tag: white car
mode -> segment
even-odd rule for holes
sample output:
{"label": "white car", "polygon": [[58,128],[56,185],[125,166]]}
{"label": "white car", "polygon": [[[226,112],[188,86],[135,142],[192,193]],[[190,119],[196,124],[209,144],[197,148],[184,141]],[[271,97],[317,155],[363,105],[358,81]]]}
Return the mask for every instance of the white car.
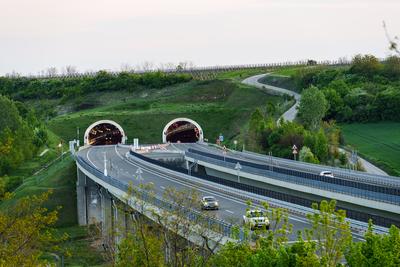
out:
{"label": "white car", "polygon": [[243,222],[244,224],[249,226],[251,230],[254,230],[256,228],[263,228],[265,227],[268,231],[270,224],[269,220],[264,212],[260,210],[248,210],[244,216],[243,214]]}
{"label": "white car", "polygon": [[334,178],[334,176],[332,172],[330,171],[322,171],[320,174],[320,176],[331,177],[329,178]]}
{"label": "white car", "polygon": [[204,196],[201,200],[201,208],[204,210],[213,209],[218,210],[219,208],[219,204],[215,197],[211,196]]}

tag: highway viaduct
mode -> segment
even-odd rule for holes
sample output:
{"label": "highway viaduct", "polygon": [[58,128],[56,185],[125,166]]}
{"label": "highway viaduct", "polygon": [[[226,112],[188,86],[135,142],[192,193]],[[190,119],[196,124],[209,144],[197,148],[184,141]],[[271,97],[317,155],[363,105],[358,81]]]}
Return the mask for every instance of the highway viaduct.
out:
{"label": "highway viaduct", "polygon": [[[216,242],[222,243],[232,240],[232,232],[236,224],[241,226],[241,219],[247,207],[246,201],[250,200],[257,206],[261,207],[261,201],[267,201],[271,206],[287,208],[294,228],[290,239],[295,240],[297,231],[310,226],[305,216],[312,212],[308,204],[313,201],[329,198],[337,199],[342,207],[354,210],[352,217],[357,219],[350,219],[354,239],[361,239],[366,227],[365,217],[373,217],[377,223],[386,226],[392,223],[400,225],[399,191],[400,185],[396,178],[371,176],[363,173],[297,162],[245,152],[227,151],[203,142],[204,134],[200,125],[186,118],[179,118],[166,124],[162,133],[163,145],[134,146],[124,145],[127,137],[121,126],[111,121],[102,121],[92,124],[85,133],[84,146],[76,152],[72,142],[71,149],[76,160],[78,177],[77,183],[78,213],[79,224],[101,223],[105,238],[110,238],[107,234],[117,223],[124,226],[125,231],[129,228],[131,217],[117,208],[117,203],[128,205],[137,210],[134,199],[126,201],[126,193],[129,185],[136,187],[141,183],[153,183],[156,198],[147,204],[160,211],[166,206],[162,199],[163,191],[169,187],[185,190],[193,189],[198,191],[200,195],[212,195],[219,199],[221,210],[210,212],[209,224],[214,225],[208,234]],[[335,182],[315,180],[321,170],[331,169],[335,174]],[[193,232],[190,241],[200,243],[203,241]],[[179,138],[169,136],[172,133],[179,133],[190,130]],[[388,230],[384,227],[377,227],[376,231],[384,233]],[[194,210],[192,216],[208,216]],[[239,174],[235,167],[238,161],[242,166]],[[142,170],[139,177],[144,181],[138,180],[138,169]],[[151,220],[152,214],[143,214]],[[190,143],[178,142],[182,138]],[[178,143],[167,143],[172,139]],[[373,192],[377,187],[380,192]],[[116,242],[121,238],[117,235]]]}

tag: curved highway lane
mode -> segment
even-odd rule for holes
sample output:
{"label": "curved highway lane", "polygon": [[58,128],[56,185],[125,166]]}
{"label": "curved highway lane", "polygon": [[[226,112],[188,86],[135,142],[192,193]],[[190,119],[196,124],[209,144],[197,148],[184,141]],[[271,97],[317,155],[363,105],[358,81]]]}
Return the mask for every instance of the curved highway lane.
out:
{"label": "curved highway lane", "polygon": [[[156,170],[153,168],[149,168],[140,163],[127,158],[126,155],[129,151],[129,147],[105,146],[89,147],[78,152],[78,155],[88,161],[92,166],[101,171],[104,171],[104,157],[107,159],[107,165],[108,175],[118,179],[127,183],[131,182],[135,185],[142,183],[153,183],[155,192],[158,196],[162,196],[166,188],[171,187],[181,190],[193,189],[199,192],[200,196],[212,195],[216,197],[220,204],[220,209],[215,211],[206,211],[215,216],[216,218],[221,219],[229,223],[241,224],[243,215],[246,211],[247,205],[245,200],[231,196],[220,191],[215,191],[208,188],[189,183],[183,179],[177,178],[183,174],[177,172],[175,177],[164,172],[162,166]],[[297,237],[297,231],[311,226],[306,219],[292,214],[290,216],[290,222],[293,226],[293,230],[289,240],[294,241]],[[139,167],[143,170],[142,176],[143,182],[136,179],[136,172]],[[362,239],[360,234],[354,233],[354,239]],[[217,188],[223,186],[215,183],[211,183]],[[249,194],[243,191],[243,195]],[[197,178],[190,177],[192,180]]]}

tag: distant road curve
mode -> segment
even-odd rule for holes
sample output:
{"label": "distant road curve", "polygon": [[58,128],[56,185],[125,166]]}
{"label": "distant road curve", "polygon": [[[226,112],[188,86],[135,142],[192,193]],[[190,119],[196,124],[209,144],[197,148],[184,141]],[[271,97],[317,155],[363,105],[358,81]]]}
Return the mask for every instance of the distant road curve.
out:
{"label": "distant road curve", "polygon": [[298,111],[297,108],[299,106],[301,95],[295,92],[282,88],[269,85],[261,83],[258,81],[262,78],[269,75],[268,73],[266,74],[262,74],[249,77],[242,81],[242,83],[249,85],[254,86],[262,90],[269,91],[274,91],[280,94],[287,94],[294,97],[296,102],[295,103],[291,108],[284,113],[281,117],[282,118],[287,121],[293,121],[296,117]]}
{"label": "distant road curve", "polygon": [[[301,95],[293,91],[278,87],[265,84],[259,82],[259,80],[271,74],[267,73],[265,74],[261,74],[249,77],[243,80],[242,83],[249,85],[254,86],[262,90],[269,91],[274,91],[280,94],[287,94],[293,96],[295,99],[296,103],[279,118],[284,118],[285,121],[293,121],[296,117],[298,111],[297,107],[298,107],[300,103]],[[360,157],[358,159],[361,163],[367,173],[381,175],[388,175],[387,173],[371,163],[364,159]]]}

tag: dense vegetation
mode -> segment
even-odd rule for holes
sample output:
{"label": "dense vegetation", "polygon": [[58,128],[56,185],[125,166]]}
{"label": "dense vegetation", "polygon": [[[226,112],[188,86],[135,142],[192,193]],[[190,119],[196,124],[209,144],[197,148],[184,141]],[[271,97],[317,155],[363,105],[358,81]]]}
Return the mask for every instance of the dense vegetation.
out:
{"label": "dense vegetation", "polygon": [[270,152],[275,156],[293,159],[294,157],[292,148],[295,144],[298,153],[295,157],[299,160],[312,163],[322,163],[340,166],[345,166],[347,162],[346,156],[338,151],[340,132],[335,123],[318,123],[318,127],[312,130],[296,122],[289,122],[282,120],[277,124],[275,119],[268,116],[268,114],[264,114],[258,109],[251,116],[247,138],[247,144],[251,150],[262,152]]}
{"label": "dense vegetation", "polygon": [[122,72],[117,75],[113,75],[104,71],[99,71],[94,77],[64,78],[50,78],[46,79],[38,78],[12,77],[0,77],[0,94],[6,95],[15,100],[22,101],[41,101],[40,105],[36,105],[38,111],[43,115],[53,117],[56,111],[49,106],[50,102],[41,100],[57,99],[59,104],[63,104],[69,100],[73,100],[74,104],[74,109],[77,110],[88,108],[93,108],[93,101],[87,101],[85,96],[91,93],[98,93],[106,91],[132,92],[144,89],[156,88],[157,89],[191,80],[190,76],[183,74],[167,74],[160,72],[153,72],[142,74],[138,74]]}
{"label": "dense vegetation", "polygon": [[328,108],[323,120],[329,120],[333,119],[339,122],[359,122],[392,121],[400,121],[400,58],[395,56],[388,57],[383,63],[373,56],[367,55],[364,56],[358,55],[353,60],[350,68],[338,68],[312,67],[302,68],[295,72],[293,78],[297,88],[301,91],[311,86],[315,86],[322,91],[328,103]]}
{"label": "dense vegetation", "polygon": [[36,153],[39,147],[46,143],[47,139],[47,133],[42,123],[37,118],[34,111],[21,102],[15,102],[4,96],[0,96],[0,109],[2,112],[2,116],[0,116],[0,194],[11,190],[22,181],[9,181],[5,176],[18,167],[25,161],[31,159]]}

